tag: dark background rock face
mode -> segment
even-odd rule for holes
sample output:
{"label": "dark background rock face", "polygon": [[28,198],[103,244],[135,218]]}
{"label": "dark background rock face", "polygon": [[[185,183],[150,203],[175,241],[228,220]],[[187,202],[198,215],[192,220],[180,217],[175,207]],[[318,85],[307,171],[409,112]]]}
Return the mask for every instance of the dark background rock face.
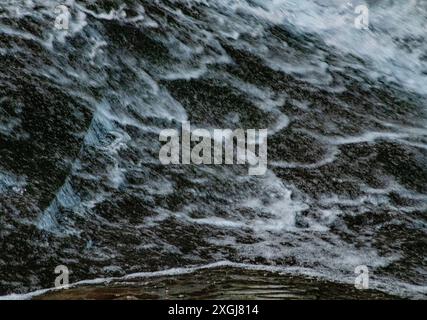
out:
{"label": "dark background rock face", "polygon": [[[283,3],[278,8],[243,0],[238,7],[214,0],[208,5],[191,5],[185,1],[76,1],[70,8],[72,19],[67,33],[53,28],[55,0],[33,7],[19,0],[0,5],[0,295],[25,292],[53,286],[56,265],[67,265],[71,271],[71,281],[207,264],[227,260],[245,265],[275,266],[284,270],[307,270],[320,279],[328,279],[337,285],[327,296],[342,296],[341,283],[353,282],[355,266],[368,265],[375,287],[397,296],[424,297],[427,274],[425,261],[427,193],[426,109],[427,61],[415,53],[426,51],[417,28],[427,17],[424,6],[417,9],[409,25],[383,34],[380,18],[392,13],[390,24],[410,10],[387,1],[370,6],[374,12],[369,33],[352,28],[353,14],[331,4],[317,19],[332,19],[341,13],[350,19],[331,44],[330,33],[307,27],[304,13]],[[177,128],[187,119],[193,128],[224,129],[269,129],[268,145],[269,169],[264,177],[247,176],[248,166],[229,165],[211,166],[178,165],[162,166],[158,159],[160,129]],[[379,43],[388,50],[374,54],[362,43]],[[289,12],[303,20],[291,21],[292,14],[277,22],[277,12]],[[315,0],[308,9],[317,18],[320,8]],[[361,42],[359,49],[346,42],[345,36]],[[384,65],[383,53],[392,52],[389,65]],[[310,287],[305,280],[294,280],[298,285]],[[410,28],[415,34],[403,34]]]}

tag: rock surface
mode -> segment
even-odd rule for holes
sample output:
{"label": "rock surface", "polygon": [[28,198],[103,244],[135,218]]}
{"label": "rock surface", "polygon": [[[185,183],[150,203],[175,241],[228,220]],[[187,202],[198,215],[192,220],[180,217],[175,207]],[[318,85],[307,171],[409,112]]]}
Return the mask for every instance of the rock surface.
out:
{"label": "rock surface", "polygon": [[271,272],[230,268],[203,269],[194,273],[181,275],[150,278],[136,279],[125,281],[114,281],[105,284],[82,286],[65,290],[55,291],[36,297],[37,300],[79,300],[83,299],[92,300],[125,300],[158,299],[240,299],[244,300],[253,299],[377,299],[392,299],[397,298],[378,291],[372,290],[357,290],[354,286],[323,281],[317,279],[297,276],[292,276]]}

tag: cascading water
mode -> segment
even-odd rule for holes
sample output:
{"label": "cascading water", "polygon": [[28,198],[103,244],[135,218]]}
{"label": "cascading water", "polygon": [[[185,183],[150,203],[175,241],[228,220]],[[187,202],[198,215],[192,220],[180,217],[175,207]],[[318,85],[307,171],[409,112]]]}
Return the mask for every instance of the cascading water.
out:
{"label": "cascading water", "polygon": [[[368,31],[354,28],[354,7],[363,1],[259,0],[94,0],[70,1],[2,0],[0,7],[0,294],[23,293],[53,286],[55,265],[67,265],[73,272],[73,281],[212,264],[219,261],[238,263],[239,267],[268,266],[342,283],[353,283],[355,266],[366,265],[371,269],[371,286],[390,293],[410,297],[426,297],[427,133],[426,111],[427,83],[427,7],[424,1],[367,1],[371,21]],[[202,128],[269,128],[268,171],[264,176],[247,176],[247,169],[241,166],[161,165],[158,158],[160,130],[179,127],[184,120]],[[57,5],[66,5],[70,11],[69,30],[58,30],[54,25]]]}

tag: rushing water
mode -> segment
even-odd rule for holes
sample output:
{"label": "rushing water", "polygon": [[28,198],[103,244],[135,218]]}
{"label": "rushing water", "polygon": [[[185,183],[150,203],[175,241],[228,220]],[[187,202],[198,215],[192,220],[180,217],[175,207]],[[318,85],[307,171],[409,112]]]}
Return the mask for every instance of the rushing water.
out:
{"label": "rushing water", "polygon": [[[368,265],[373,287],[401,296],[427,297],[426,238],[427,189],[427,1],[366,1],[370,12],[370,30],[360,30],[354,27],[354,7],[363,1],[317,0],[62,0],[0,0],[0,294],[21,293],[53,286],[56,265],[69,266],[72,281],[204,265],[224,260],[245,265],[271,266],[340,283],[353,283],[355,266]],[[179,127],[184,120],[203,128],[269,128],[269,169],[265,176],[248,176],[245,166],[162,165],[158,159],[160,129]],[[58,4],[69,6],[71,19],[67,32],[54,27]]]}

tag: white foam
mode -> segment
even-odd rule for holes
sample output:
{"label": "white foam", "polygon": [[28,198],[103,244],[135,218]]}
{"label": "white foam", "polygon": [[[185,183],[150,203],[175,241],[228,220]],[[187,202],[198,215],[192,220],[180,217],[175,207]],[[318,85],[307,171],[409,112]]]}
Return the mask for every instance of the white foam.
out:
{"label": "white foam", "polygon": [[0,193],[6,193],[4,192],[10,191],[16,194],[20,194],[21,195],[25,192],[27,183],[27,180],[25,176],[18,176],[13,174],[9,172],[4,172],[0,171]]}

